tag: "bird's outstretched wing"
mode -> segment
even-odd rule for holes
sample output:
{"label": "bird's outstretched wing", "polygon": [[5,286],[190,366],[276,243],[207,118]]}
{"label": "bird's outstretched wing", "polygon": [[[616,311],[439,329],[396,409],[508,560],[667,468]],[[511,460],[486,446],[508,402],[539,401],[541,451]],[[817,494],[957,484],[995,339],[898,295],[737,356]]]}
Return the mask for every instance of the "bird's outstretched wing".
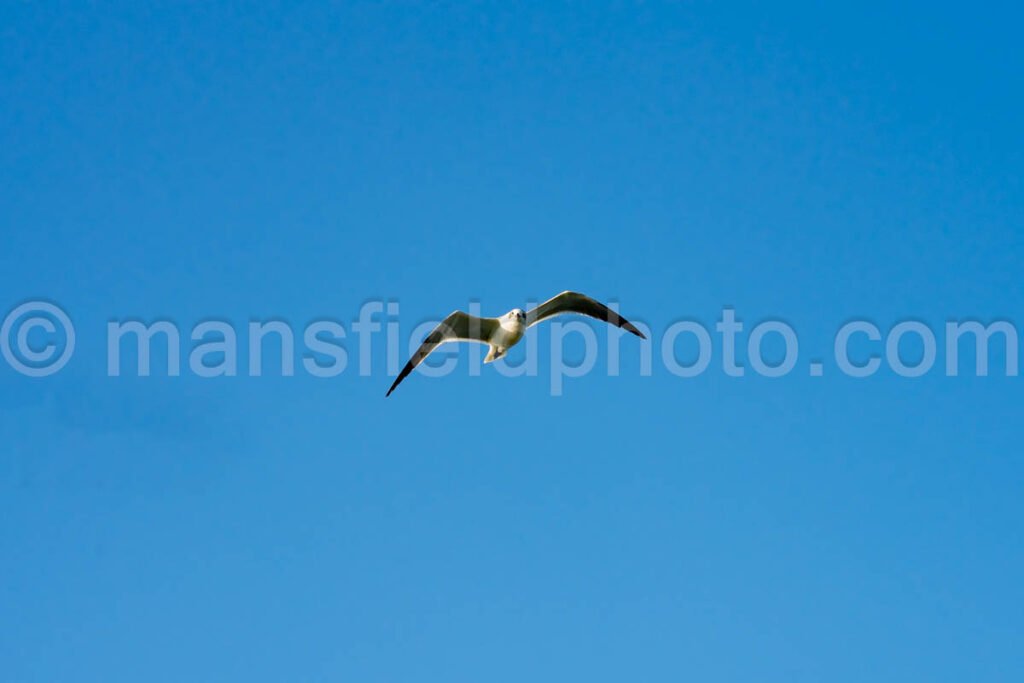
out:
{"label": "bird's outstretched wing", "polygon": [[483,343],[488,343],[499,324],[498,320],[493,318],[479,318],[460,311],[455,311],[446,318],[427,336],[418,349],[409,360],[387,392],[388,397],[403,379],[438,346],[443,343],[453,341],[469,341]]}
{"label": "bird's outstretched wing", "polygon": [[551,317],[563,314],[579,314],[605,321],[624,329],[641,338],[646,339],[645,335],[638,330],[635,326],[617,313],[598,301],[577,292],[567,291],[559,294],[526,313],[526,323],[528,327]]}

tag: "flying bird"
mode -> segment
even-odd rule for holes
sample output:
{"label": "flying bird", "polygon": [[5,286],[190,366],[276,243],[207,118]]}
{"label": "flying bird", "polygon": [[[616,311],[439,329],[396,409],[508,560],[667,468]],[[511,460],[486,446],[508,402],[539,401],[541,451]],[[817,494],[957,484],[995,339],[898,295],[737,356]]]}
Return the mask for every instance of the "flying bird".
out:
{"label": "flying bird", "polygon": [[647,339],[633,324],[600,302],[577,292],[565,291],[529,311],[516,308],[498,318],[479,318],[460,311],[454,311],[441,322],[426,338],[401,371],[388,391],[386,397],[435,349],[445,342],[460,341],[483,343],[489,346],[489,352],[483,362],[489,363],[504,356],[509,349],[521,340],[527,328],[544,320],[563,314],[579,314],[608,322],[628,331],[643,339]]}

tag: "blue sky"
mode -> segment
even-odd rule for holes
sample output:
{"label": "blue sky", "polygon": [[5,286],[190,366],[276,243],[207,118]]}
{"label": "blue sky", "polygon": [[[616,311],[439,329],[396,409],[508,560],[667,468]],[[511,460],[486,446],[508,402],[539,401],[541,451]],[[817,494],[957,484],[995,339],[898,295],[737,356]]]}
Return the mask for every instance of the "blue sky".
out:
{"label": "blue sky", "polygon": [[[792,681],[1018,680],[1023,673],[1020,377],[1005,377],[997,354],[992,376],[902,378],[887,370],[860,381],[833,372],[831,337],[844,322],[861,317],[886,330],[900,320],[921,320],[937,332],[948,319],[1021,320],[1023,251],[1020,9],[927,3],[890,6],[484,3],[409,4],[113,5],[9,3],[0,10],[0,313],[37,298],[57,303],[73,318],[78,342],[69,366],[50,378],[25,378],[0,362],[0,679],[15,681],[767,680]],[[414,374],[388,400],[383,335],[373,337],[374,373],[360,377],[352,338],[348,371],[337,377],[107,377],[105,329],[109,320],[167,318],[187,329],[204,320],[352,321],[365,300],[398,300],[403,331],[473,302],[495,315],[570,287],[609,301],[658,332],[687,317],[712,328],[726,305],[748,324],[781,318],[800,334],[799,370],[779,379],[724,376],[719,356],[699,378],[639,374],[637,341],[621,338],[622,372],[567,380],[563,397],[550,397],[547,354],[536,377],[505,377],[490,367],[471,377],[464,349],[459,370],[444,379]],[[824,360],[825,377],[808,377],[807,360]]]}

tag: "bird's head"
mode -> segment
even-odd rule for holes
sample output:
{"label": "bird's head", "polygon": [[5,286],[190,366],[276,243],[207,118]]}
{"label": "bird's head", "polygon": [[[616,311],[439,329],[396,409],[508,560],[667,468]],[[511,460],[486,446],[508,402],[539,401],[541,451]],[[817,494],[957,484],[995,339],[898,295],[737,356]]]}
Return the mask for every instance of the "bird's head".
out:
{"label": "bird's head", "polygon": [[520,323],[525,323],[526,318],[526,314],[524,310],[517,308],[512,310],[506,314],[506,318],[510,320],[516,321]]}

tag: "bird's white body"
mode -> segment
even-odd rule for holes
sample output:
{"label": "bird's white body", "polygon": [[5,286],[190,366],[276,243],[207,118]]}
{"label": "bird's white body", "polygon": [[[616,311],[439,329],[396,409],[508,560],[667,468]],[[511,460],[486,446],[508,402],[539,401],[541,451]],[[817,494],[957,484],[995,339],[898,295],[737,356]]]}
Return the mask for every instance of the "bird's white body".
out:
{"label": "bird's white body", "polygon": [[521,340],[526,330],[525,315],[521,309],[515,309],[498,319],[498,324],[488,341],[490,350],[483,362],[488,363],[501,358],[513,346]]}

